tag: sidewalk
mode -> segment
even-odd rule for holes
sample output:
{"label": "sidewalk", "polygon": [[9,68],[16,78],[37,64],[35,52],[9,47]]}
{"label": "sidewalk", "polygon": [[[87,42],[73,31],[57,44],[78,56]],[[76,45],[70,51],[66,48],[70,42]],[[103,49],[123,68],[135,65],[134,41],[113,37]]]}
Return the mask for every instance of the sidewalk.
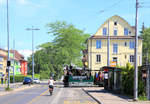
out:
{"label": "sidewalk", "polygon": [[5,89],[7,86],[7,84],[2,84],[4,85],[0,84],[0,96],[2,96],[13,92],[20,91],[25,89],[34,87],[36,85],[30,85],[32,86],[26,85],[21,84],[23,83],[11,83],[10,86],[11,89],[14,89],[11,91],[5,91]]}
{"label": "sidewalk", "polygon": [[150,104],[150,101],[136,101],[136,102],[129,98],[125,96],[120,95],[111,93],[104,90],[103,87],[91,87],[87,88],[83,88],[83,90],[89,94],[89,95],[95,99],[101,103],[99,104]]}

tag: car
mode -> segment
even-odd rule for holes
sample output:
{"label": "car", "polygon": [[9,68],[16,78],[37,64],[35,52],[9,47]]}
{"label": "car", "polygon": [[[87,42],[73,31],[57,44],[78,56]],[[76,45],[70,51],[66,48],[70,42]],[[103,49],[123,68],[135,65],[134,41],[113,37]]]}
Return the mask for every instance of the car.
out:
{"label": "car", "polygon": [[36,78],[36,79],[33,80],[33,83],[40,83],[40,80]]}
{"label": "car", "polygon": [[33,81],[32,80],[30,77],[25,77],[23,81],[23,84],[32,84]]}

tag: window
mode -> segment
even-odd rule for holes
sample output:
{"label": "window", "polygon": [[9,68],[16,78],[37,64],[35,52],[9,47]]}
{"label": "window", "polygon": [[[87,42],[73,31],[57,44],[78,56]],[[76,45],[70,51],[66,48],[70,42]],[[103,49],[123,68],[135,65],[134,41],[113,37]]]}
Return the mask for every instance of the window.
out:
{"label": "window", "polygon": [[116,54],[118,53],[118,44],[113,44],[113,53]]}
{"label": "window", "polygon": [[3,69],[3,64],[0,64],[0,69]]}
{"label": "window", "polygon": [[96,55],[96,62],[101,62],[101,55]]}
{"label": "window", "polygon": [[0,57],[0,62],[3,62],[3,57]]}
{"label": "window", "polygon": [[129,31],[129,34],[131,34],[131,31]]}
{"label": "window", "polygon": [[96,40],[96,47],[97,49],[101,48],[101,40]]}
{"label": "window", "polygon": [[125,55],[125,60],[127,57],[127,55]]}
{"label": "window", "polygon": [[114,35],[117,36],[117,30],[115,28],[114,33]]}
{"label": "window", "polygon": [[106,36],[107,34],[107,28],[103,28],[103,35]]}
{"label": "window", "polygon": [[124,45],[127,46],[127,42],[126,41]]}
{"label": "window", "polygon": [[124,28],[124,35],[127,36],[128,34],[129,33],[127,28]]}
{"label": "window", "polygon": [[134,55],[130,55],[130,62],[134,62]]}
{"label": "window", "polygon": [[117,22],[114,22],[115,27],[117,24]]}
{"label": "window", "polygon": [[134,49],[135,47],[135,42],[134,41],[130,41],[129,46],[130,49]]}
{"label": "window", "polygon": [[117,57],[113,57],[113,62],[117,62]]}

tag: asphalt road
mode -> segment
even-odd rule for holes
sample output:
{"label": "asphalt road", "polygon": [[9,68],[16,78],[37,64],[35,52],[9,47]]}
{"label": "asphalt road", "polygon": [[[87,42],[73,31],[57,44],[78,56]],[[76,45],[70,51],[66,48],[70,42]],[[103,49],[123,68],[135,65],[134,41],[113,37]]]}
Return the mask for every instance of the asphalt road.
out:
{"label": "asphalt road", "polygon": [[56,87],[54,87],[54,92],[52,96],[49,95],[48,86],[47,84],[42,84],[38,85],[29,89],[23,90],[24,91],[14,92],[8,95],[2,96],[0,98],[0,104],[97,104],[94,100],[83,91],[82,88],[65,88],[61,85],[56,85]]}

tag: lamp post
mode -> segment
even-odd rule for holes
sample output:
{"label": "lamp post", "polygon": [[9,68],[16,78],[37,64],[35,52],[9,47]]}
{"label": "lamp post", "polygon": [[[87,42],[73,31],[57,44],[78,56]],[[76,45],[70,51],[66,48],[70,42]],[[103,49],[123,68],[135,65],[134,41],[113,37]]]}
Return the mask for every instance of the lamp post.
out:
{"label": "lamp post", "polygon": [[137,63],[138,49],[138,12],[139,4],[138,0],[136,0],[136,12],[135,25],[135,45],[134,58],[134,65],[135,69],[134,76],[134,100],[138,100],[138,67]]}
{"label": "lamp post", "polygon": [[30,31],[32,31],[32,79],[34,79],[34,31],[41,30],[37,28],[34,28],[32,25],[32,28],[28,28],[25,30]]}
{"label": "lamp post", "polygon": [[7,70],[8,74],[8,83],[7,87],[9,88],[10,82],[10,65],[8,65],[8,62],[10,64],[10,57],[9,44],[9,1],[7,0],[7,42],[8,52],[7,65],[7,68],[8,72]]}

